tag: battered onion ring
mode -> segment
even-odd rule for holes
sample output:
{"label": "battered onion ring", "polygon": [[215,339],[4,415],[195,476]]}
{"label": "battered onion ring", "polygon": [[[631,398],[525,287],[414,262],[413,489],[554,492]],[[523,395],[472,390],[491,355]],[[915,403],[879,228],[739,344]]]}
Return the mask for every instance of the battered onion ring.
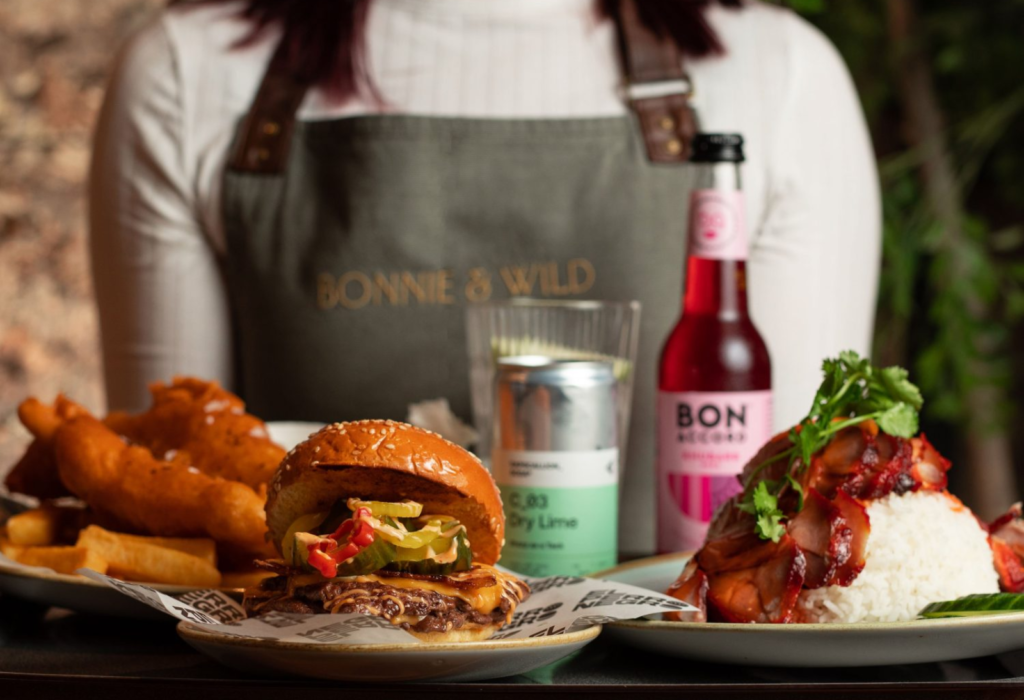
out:
{"label": "battered onion ring", "polygon": [[207,536],[222,544],[259,555],[271,554],[272,549],[265,541],[266,524],[261,495],[245,484],[207,475],[185,465],[158,460],[144,447],[128,445],[114,432],[92,416],[83,415],[64,422],[55,434],[55,449],[60,478],[70,491],[93,507],[113,517],[126,529],[154,535],[182,537]]}

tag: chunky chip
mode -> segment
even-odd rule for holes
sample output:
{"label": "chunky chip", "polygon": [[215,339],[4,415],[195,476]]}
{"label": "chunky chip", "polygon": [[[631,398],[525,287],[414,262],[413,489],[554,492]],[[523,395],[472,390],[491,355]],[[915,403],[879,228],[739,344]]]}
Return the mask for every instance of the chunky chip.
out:
{"label": "chunky chip", "polygon": [[199,556],[155,544],[151,538],[117,534],[94,525],[83,529],[76,544],[93,552],[107,561],[109,574],[130,580],[204,587],[215,587],[221,584],[221,575],[214,565]]}
{"label": "chunky chip", "polygon": [[24,546],[39,546],[52,545],[57,538],[58,523],[55,511],[48,509],[35,509],[12,516],[6,521],[7,537],[13,545]]}
{"label": "chunky chip", "polygon": [[5,555],[23,564],[30,566],[49,568],[60,574],[74,574],[78,569],[87,568],[102,573],[107,573],[108,565],[105,559],[96,551],[85,547],[75,546],[44,546],[22,547],[14,546],[13,557],[5,551]]}

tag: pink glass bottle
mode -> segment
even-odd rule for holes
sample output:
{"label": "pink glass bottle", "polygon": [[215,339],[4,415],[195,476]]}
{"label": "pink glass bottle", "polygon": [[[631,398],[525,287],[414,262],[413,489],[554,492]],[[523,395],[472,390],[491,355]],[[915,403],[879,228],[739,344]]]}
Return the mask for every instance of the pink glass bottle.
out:
{"label": "pink glass bottle", "polygon": [[698,134],[694,141],[692,162],[707,169],[706,186],[691,193],[685,283],[681,316],[665,342],[660,356],[657,422],[657,545],[660,553],[697,549],[702,543],[716,507],[741,490],[737,477],[744,465],[771,436],[771,368],[766,345],[748,315],[746,272],[747,246],[740,173],[743,139],[739,134]]}

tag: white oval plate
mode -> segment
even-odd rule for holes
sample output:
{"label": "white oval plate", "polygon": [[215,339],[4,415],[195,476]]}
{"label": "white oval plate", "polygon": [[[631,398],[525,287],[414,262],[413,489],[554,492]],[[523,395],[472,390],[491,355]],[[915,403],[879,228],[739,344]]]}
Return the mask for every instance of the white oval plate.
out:
{"label": "white oval plate", "polygon": [[[76,575],[60,574],[44,568],[13,566],[0,562],[0,593],[16,597],[45,606],[60,607],[83,613],[152,620],[172,620],[168,616],[116,590],[98,582]],[[175,597],[194,590],[196,586],[185,586],[155,583],[145,583],[150,588]],[[242,589],[220,589],[240,601]]]}
{"label": "white oval plate", "polygon": [[522,674],[554,662],[580,649],[601,634],[600,626],[548,637],[460,643],[384,644],[366,645],[317,644],[242,638],[219,634],[214,630],[182,621],[177,628],[178,634],[195,649],[236,670],[264,676],[269,672],[311,678],[360,682],[443,681],[479,681]]}
{"label": "white oval plate", "polygon": [[277,421],[266,423],[268,432],[271,439],[286,450],[290,451],[294,447],[305,440],[314,433],[324,427],[323,423],[297,421]]}
{"label": "white oval plate", "polygon": [[[0,593],[18,597],[41,605],[61,607],[84,613],[143,619],[156,619],[169,620],[168,616],[153,609],[100,583],[74,575],[59,574],[51,570],[34,567],[13,567],[0,561]],[[324,424],[308,422],[271,422],[266,425],[271,438],[287,451],[321,428]],[[165,594],[177,596],[197,589],[193,586],[146,583],[150,587]],[[241,600],[241,589],[219,589]],[[19,507],[18,496],[11,497],[11,503]]]}
{"label": "white oval plate", "polygon": [[[858,667],[946,661],[992,655],[1024,647],[1024,612],[975,617],[919,620],[895,623],[813,624],[774,625],[766,624],[691,623],[644,619],[614,622],[607,625],[607,633],[621,643],[660,654],[695,660],[727,664],[790,667]],[[683,553],[638,560],[591,576],[664,592],[681,571],[691,553]]]}

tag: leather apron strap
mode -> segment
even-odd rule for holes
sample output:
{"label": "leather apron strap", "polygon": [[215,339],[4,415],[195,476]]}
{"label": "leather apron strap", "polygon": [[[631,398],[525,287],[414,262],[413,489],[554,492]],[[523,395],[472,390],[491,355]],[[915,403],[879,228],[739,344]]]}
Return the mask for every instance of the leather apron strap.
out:
{"label": "leather apron strap", "polygon": [[[689,102],[692,92],[691,82],[683,67],[682,55],[671,36],[654,34],[640,19],[636,0],[622,0],[616,22],[625,81],[624,90],[628,105],[636,113],[649,160],[657,164],[686,163],[690,156],[690,144],[697,129],[695,116]],[[298,109],[310,85],[294,77],[287,68],[288,45],[282,41],[273,56],[249,112],[242,125],[227,166],[233,171],[260,174],[278,174],[284,171]]]}
{"label": "leather apron strap", "polygon": [[298,79],[288,70],[287,62],[288,44],[282,41],[273,55],[251,107],[242,124],[228,162],[229,170],[260,174],[278,174],[283,172],[287,161],[298,109],[310,85]]}
{"label": "leather apron strap", "polygon": [[668,34],[657,35],[641,21],[637,5],[640,0],[621,0],[617,25],[620,49],[625,79],[625,95],[631,109],[636,113],[649,160],[655,163],[683,163],[689,160],[691,142],[697,130],[696,119],[689,101],[692,94],[692,82],[683,67],[683,58],[675,41]]}

